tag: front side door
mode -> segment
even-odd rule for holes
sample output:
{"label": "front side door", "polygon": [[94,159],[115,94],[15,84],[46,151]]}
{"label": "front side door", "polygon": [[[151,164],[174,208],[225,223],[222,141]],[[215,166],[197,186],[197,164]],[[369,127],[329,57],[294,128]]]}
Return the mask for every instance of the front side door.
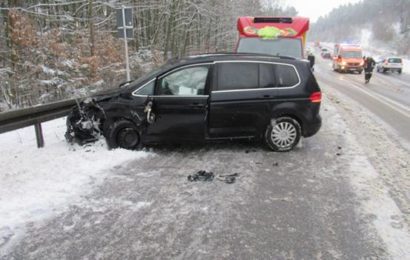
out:
{"label": "front side door", "polygon": [[209,98],[208,92],[209,78],[211,68],[211,64],[202,64],[200,65],[192,65],[176,69],[158,78],[155,89],[155,95],[151,97],[153,103],[152,110],[155,115],[155,120],[147,127],[147,133],[150,139],[165,141],[189,140],[200,141],[204,140],[207,121],[208,98]]}

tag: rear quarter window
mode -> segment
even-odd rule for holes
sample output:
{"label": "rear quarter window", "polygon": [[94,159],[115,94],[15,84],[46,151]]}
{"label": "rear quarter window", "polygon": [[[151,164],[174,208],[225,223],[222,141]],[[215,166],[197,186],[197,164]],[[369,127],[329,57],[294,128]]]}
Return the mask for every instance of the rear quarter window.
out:
{"label": "rear quarter window", "polygon": [[277,87],[289,87],[297,85],[299,83],[299,79],[296,71],[294,67],[293,66],[283,65],[277,65],[276,68],[276,77]]}

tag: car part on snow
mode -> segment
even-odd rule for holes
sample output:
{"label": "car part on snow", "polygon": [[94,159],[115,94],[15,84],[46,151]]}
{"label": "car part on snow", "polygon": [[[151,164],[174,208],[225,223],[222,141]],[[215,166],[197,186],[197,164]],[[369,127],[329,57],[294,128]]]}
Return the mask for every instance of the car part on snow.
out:
{"label": "car part on snow", "polygon": [[205,171],[201,170],[203,171],[198,171],[198,172],[192,175],[190,175],[187,177],[188,181],[192,182],[199,181],[212,181],[214,179],[214,175],[213,172],[209,172]]}
{"label": "car part on snow", "polygon": [[239,177],[239,174],[238,173],[234,173],[234,174],[225,175],[221,175],[217,176],[217,179],[224,182],[228,184],[232,184],[236,181],[236,177]]}
{"label": "car part on snow", "polygon": [[234,183],[236,179],[239,175],[238,173],[231,174],[225,175],[219,175],[215,177],[214,173],[205,171],[201,170],[203,171],[199,171],[196,173],[187,177],[188,181],[192,182],[201,181],[213,181],[214,177],[215,178],[228,184],[230,184]]}

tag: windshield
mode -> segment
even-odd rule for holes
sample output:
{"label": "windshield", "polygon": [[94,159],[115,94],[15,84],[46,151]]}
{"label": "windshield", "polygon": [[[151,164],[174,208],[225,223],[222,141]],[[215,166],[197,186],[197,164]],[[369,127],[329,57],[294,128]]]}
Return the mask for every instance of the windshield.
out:
{"label": "windshield", "polygon": [[171,66],[170,64],[166,63],[158,68],[154,69],[148,73],[134,80],[133,80],[128,84],[123,85],[122,88],[126,89],[130,88],[134,88],[134,87],[151,79],[158,74],[158,73],[166,68]]}
{"label": "windshield", "polygon": [[259,38],[241,38],[238,47],[237,52],[250,53],[267,54],[277,56],[289,56],[297,58],[302,58],[302,43],[300,39],[288,38],[282,38],[271,40],[267,40]]}
{"label": "windshield", "polygon": [[362,52],[360,51],[345,51],[341,53],[341,56],[344,58],[362,58]]}

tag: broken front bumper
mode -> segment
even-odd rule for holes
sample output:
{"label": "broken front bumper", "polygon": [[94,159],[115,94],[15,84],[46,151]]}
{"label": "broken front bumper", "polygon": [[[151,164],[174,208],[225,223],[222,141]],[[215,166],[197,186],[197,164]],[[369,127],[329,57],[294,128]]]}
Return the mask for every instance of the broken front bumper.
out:
{"label": "broken front bumper", "polygon": [[74,143],[83,144],[96,141],[101,137],[102,133],[101,126],[103,113],[101,113],[102,111],[96,104],[92,102],[88,103],[83,102],[76,106],[67,117],[66,126],[67,124],[67,130],[65,134],[66,140],[70,143]]}

